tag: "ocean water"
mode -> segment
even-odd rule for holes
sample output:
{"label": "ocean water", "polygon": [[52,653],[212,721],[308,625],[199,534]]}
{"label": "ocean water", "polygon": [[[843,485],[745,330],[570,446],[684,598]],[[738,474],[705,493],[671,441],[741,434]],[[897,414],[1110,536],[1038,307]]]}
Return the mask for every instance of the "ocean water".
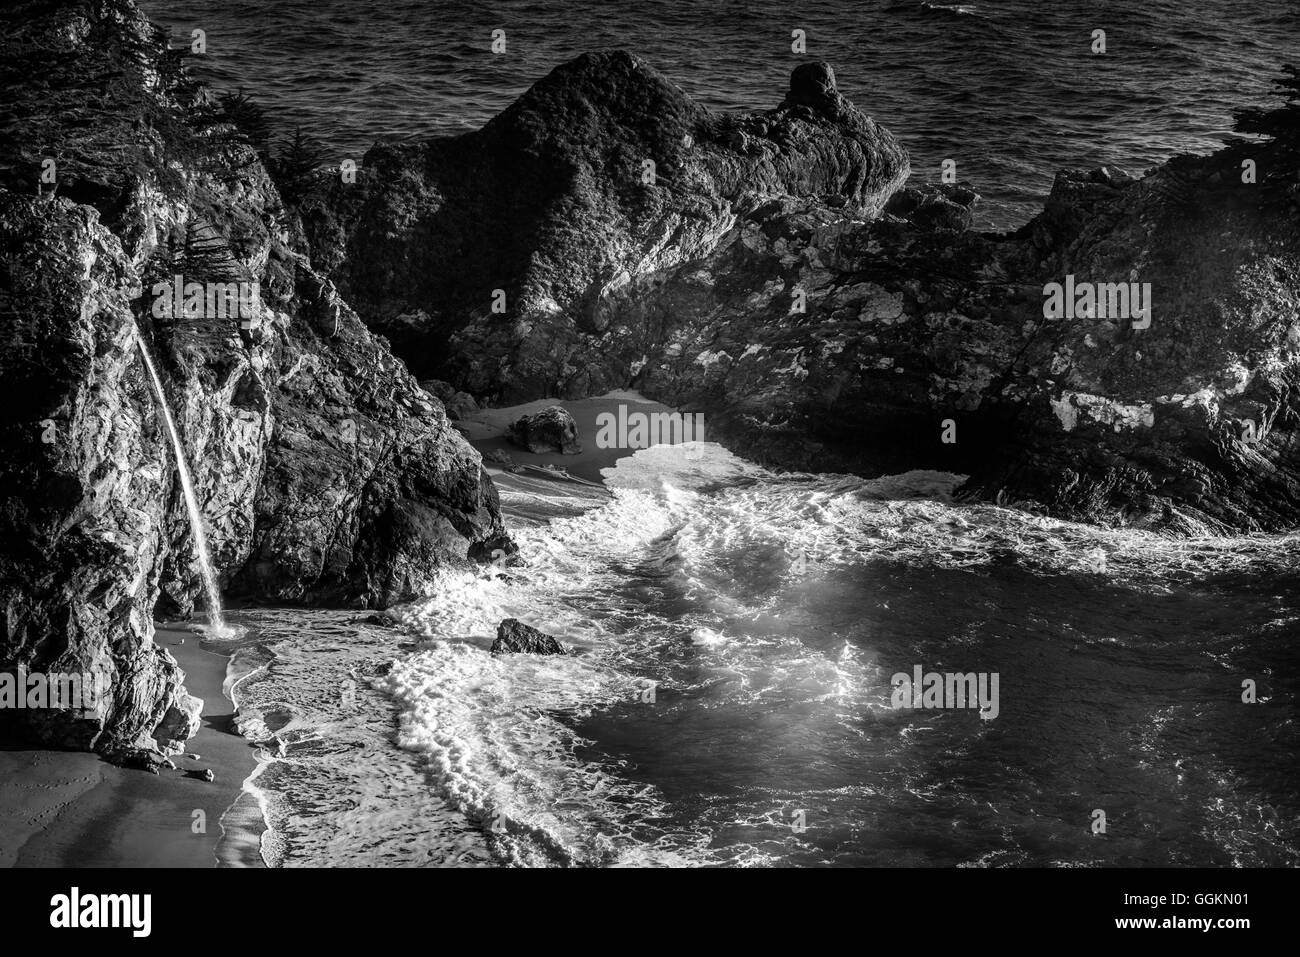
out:
{"label": "ocean water", "polygon": [[[952,504],[947,495],[959,477],[924,471],[886,478],[768,473],[709,443],[642,450],[606,472],[608,490],[502,475],[503,504],[525,560],[519,567],[444,572],[427,599],[404,606],[398,630],[357,623],[358,613],[269,610],[234,614],[257,638],[236,656],[231,674],[246,733],[285,744],[252,781],[272,825],[265,855],[275,863],[413,866],[929,866],[1300,865],[1300,731],[1295,720],[1300,668],[1300,600],[1294,591],[1300,536],[1175,541],[1132,530],[1099,530],[987,505]],[[998,674],[998,712],[893,708],[891,676],[926,671]],[[498,621],[513,616],[561,638],[571,656],[490,656]],[[1257,704],[1242,703],[1244,680],[1255,681]],[[1093,833],[1096,810],[1106,812],[1106,832]]]}
{"label": "ocean water", "polygon": [[[196,28],[205,30],[208,54],[197,62],[197,74],[222,89],[247,89],[265,105],[280,136],[300,127],[327,146],[332,158],[358,160],[375,139],[454,132],[480,126],[557,65],[584,52],[627,49],[637,53],[702,102],[717,109],[771,108],[783,97],[792,67],[806,59],[830,61],[846,96],[901,138],[912,154],[916,180],[937,181],[943,160],[955,159],[959,176],[985,196],[978,223],[1008,229],[1036,213],[1059,168],[1109,164],[1140,171],[1178,152],[1210,149],[1231,129],[1234,109],[1268,101],[1269,81],[1300,47],[1300,6],[1292,0],[1002,0],[957,4],[904,0],[841,0],[798,6],[767,0],[715,0],[706,4],[657,0],[513,0],[486,4],[447,0],[408,0],[379,4],[356,0],[144,0],[141,6],[183,46]],[[807,34],[807,55],[791,53],[791,32],[797,27]],[[506,54],[490,53],[492,30],[506,30]],[[1092,54],[1092,32],[1106,31],[1107,53]]]}

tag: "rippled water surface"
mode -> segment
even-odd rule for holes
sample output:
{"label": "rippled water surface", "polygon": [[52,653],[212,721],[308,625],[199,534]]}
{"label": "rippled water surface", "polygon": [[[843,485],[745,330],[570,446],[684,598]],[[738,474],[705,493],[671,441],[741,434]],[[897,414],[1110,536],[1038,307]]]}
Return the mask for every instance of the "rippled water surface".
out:
{"label": "rippled water surface", "polygon": [[[451,132],[480,126],[556,65],[585,52],[626,49],[636,52],[703,103],[719,109],[770,108],[780,102],[793,65],[808,58],[830,61],[847,96],[901,138],[912,153],[916,178],[935,181],[944,158],[957,160],[958,174],[985,194],[984,224],[1006,227],[1022,222],[1035,212],[1059,168],[1108,164],[1141,170],[1177,152],[1210,148],[1230,129],[1234,109],[1265,100],[1271,76],[1300,49],[1300,6],[1292,0],[1143,0],[1003,0],[965,5],[906,0],[842,0],[793,6],[768,0],[718,0],[706,4],[652,0],[520,0],[487,4],[425,0],[374,4],[357,0],[143,0],[143,8],[172,32],[174,45],[188,44],[191,29],[205,29],[208,53],[198,72],[221,87],[256,92],[282,134],[302,125],[342,158],[357,158],[378,137]],[[791,53],[791,31],[807,33],[807,56]],[[506,54],[489,52],[494,29],[506,30]],[[1107,54],[1091,53],[1093,30],[1106,31]]]}

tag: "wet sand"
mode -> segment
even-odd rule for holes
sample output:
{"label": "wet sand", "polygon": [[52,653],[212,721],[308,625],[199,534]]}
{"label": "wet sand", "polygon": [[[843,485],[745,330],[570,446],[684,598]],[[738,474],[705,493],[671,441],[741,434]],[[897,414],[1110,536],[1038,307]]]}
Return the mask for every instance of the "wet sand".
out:
{"label": "wet sand", "polygon": [[[223,812],[238,800],[246,806],[241,784],[258,766],[251,745],[233,728],[234,704],[221,692],[229,657],[202,647],[200,637],[192,632],[158,629],[154,640],[172,652],[185,672],[185,687],[204,702],[201,728],[182,754],[171,757],[178,769],[165,769],[158,775],[115,767],[94,754],[35,750],[0,751],[0,867],[216,867]],[[210,768],[216,776],[212,783],[187,776],[185,772]]]}

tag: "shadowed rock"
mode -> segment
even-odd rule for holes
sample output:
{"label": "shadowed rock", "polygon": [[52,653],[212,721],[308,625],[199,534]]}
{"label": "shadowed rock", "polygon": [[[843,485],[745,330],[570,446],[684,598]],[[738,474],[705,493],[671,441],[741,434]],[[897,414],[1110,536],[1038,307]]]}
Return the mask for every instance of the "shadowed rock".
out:
{"label": "shadowed rock", "polygon": [[[555,69],[478,132],[412,144],[380,144],[368,152],[356,185],[328,180],[299,206],[317,267],[325,268],[371,327],[383,332],[417,373],[435,375],[480,398],[507,399],[545,395],[574,396],[607,390],[612,384],[606,371],[567,360],[586,336],[614,333],[606,306],[610,295],[642,276],[692,260],[713,250],[733,226],[738,211],[773,193],[816,198],[864,215],[875,215],[909,174],[908,157],[892,136],[829,89],[819,100],[815,76],[795,84],[797,97],[770,111],[721,115],[704,109],[642,60],[626,52],[583,55]],[[505,313],[496,312],[498,289],[504,296]]]}
{"label": "shadowed rock", "polygon": [[479,407],[476,401],[468,394],[457,389],[449,383],[438,380],[425,380],[420,383],[421,387],[439,399],[442,403],[450,419],[454,421],[474,412],[478,411]]}
{"label": "shadowed rock", "polygon": [[834,73],[830,65],[823,62],[813,62],[799,65],[792,71],[789,90],[782,106],[787,107],[804,106],[834,115],[850,107],[838,91]]}
{"label": "shadowed rock", "polygon": [[520,622],[516,619],[510,618],[499,623],[497,637],[490,648],[491,654],[522,653],[545,655],[562,655],[567,653],[556,639]]}
{"label": "shadowed rock", "polygon": [[884,209],[887,214],[897,216],[923,228],[959,232],[970,228],[973,221],[973,208],[980,198],[973,190],[963,186],[926,184],[922,186],[908,186],[894,195]]}
{"label": "shadowed rock", "polygon": [[552,406],[532,415],[526,415],[510,424],[507,433],[512,441],[534,454],[557,452],[565,454],[579,454],[583,449],[577,437],[576,423],[569,412],[561,406]]}

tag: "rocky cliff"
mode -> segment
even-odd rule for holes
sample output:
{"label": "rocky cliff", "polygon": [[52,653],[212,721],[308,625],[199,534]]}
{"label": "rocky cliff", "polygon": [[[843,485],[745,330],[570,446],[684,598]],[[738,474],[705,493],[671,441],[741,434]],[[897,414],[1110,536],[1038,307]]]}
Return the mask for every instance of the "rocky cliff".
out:
{"label": "rocky cliff", "polygon": [[[1113,170],[1063,171],[1041,215],[1011,236],[970,231],[973,189],[957,185],[901,188],[909,163],[896,141],[838,94],[829,66],[796,67],[785,99],[772,111],[722,117],[705,111],[634,56],[606,53],[561,66],[477,134],[371,150],[358,184],[324,183],[302,205],[306,231],[321,264],[350,295],[366,323],[389,334],[407,361],[486,401],[584,396],[627,387],[707,415],[710,436],[777,467],[877,474],[938,467],[970,476],[960,492],[1090,521],[1218,531],[1291,529],[1300,517],[1295,445],[1298,302],[1296,149],[1283,139],[1236,146],[1210,157],[1181,157],[1140,177]],[[1070,306],[1059,318],[1046,304],[1052,283],[1071,290]],[[650,159],[658,179],[638,178]]]}
{"label": "rocky cliff", "polygon": [[[197,703],[185,693],[175,661],[152,641],[152,613],[187,611],[198,589],[191,528],[182,504],[173,452],[139,352],[142,341],[154,358],[189,459],[216,569],[229,593],[278,600],[380,606],[418,594],[439,566],[508,548],[494,489],[473,449],[450,426],[440,401],[424,391],[314,267],[258,154],[205,91],[188,79],[180,58],[128,0],[11,4],[0,16],[0,80],[6,90],[0,165],[0,311],[4,317],[0,373],[6,392],[0,472],[0,670],[106,674],[110,692],[90,710],[0,710],[4,730],[51,744],[123,755],[140,748],[173,747],[192,730]],[[220,289],[254,292],[233,312]]]}

